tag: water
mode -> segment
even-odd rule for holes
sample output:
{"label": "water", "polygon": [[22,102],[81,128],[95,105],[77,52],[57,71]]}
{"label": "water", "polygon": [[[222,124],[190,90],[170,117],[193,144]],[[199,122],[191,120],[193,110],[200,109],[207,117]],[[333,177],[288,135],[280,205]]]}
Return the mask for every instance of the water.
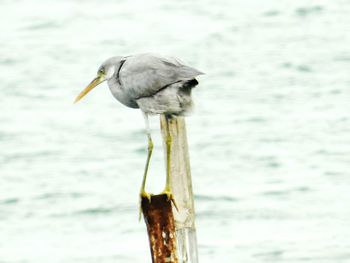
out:
{"label": "water", "polygon": [[[349,198],[350,128],[349,106],[350,26],[350,3],[344,0],[302,1],[248,1],[244,0],[200,1],[83,1],[3,0],[0,4],[1,11],[0,60],[0,263],[81,262],[144,262],[150,260],[145,224],[138,222],[137,197],[146,155],[146,140],[143,130],[143,120],[139,111],[126,108],[114,100],[106,86],[97,88],[77,105],[72,105],[73,99],[95,75],[100,62],[113,55],[125,55],[149,51],[177,56],[208,74],[199,78],[200,86],[194,92],[196,111],[187,121],[197,216],[200,262],[350,262]],[[156,144],[148,188],[151,192],[160,192],[164,182],[164,166],[157,117],[151,123]]]}

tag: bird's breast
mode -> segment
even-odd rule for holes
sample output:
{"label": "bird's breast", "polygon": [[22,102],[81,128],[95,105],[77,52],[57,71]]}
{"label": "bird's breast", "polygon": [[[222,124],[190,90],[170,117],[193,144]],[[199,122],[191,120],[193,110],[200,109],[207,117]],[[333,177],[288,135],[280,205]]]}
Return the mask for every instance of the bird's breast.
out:
{"label": "bird's breast", "polygon": [[113,78],[108,81],[108,85],[113,96],[120,102],[126,106],[132,108],[139,108],[139,107],[135,100],[131,98],[129,94],[127,92],[120,84],[116,79]]}

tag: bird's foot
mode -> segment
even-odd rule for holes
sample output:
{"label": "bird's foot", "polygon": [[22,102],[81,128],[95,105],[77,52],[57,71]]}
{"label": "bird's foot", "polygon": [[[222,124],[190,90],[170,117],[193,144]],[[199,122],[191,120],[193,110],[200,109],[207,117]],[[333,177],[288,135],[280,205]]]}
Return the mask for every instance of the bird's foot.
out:
{"label": "bird's foot", "polygon": [[140,193],[139,211],[139,221],[141,220],[142,208],[142,200],[143,198],[148,199],[148,200],[150,204],[152,195],[153,194],[149,193],[145,192],[147,191],[141,190]]}
{"label": "bird's foot", "polygon": [[150,193],[145,192],[147,191],[141,190],[140,194],[140,198],[142,201],[142,198],[147,198],[149,202],[151,202],[151,198],[152,194]]}
{"label": "bird's foot", "polygon": [[167,200],[172,202],[177,211],[179,211],[176,203],[172,193],[169,187],[167,187],[159,194],[165,194],[167,196]]}

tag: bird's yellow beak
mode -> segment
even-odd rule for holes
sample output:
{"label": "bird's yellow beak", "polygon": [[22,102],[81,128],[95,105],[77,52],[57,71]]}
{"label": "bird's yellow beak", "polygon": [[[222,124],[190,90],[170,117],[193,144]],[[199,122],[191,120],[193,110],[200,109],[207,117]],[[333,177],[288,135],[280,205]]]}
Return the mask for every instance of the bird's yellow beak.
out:
{"label": "bird's yellow beak", "polygon": [[88,86],[82,91],[81,92],[76,98],[74,102],[75,103],[76,103],[81,99],[89,92],[94,88],[105,80],[105,76],[103,74],[99,74],[96,78],[92,80]]}

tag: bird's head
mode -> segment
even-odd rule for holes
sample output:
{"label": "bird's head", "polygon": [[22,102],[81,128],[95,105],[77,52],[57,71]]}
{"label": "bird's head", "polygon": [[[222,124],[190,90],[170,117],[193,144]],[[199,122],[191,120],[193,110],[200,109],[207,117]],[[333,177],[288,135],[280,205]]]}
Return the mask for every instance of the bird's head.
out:
{"label": "bird's head", "polygon": [[117,57],[113,57],[108,59],[104,62],[102,64],[99,68],[97,72],[97,75],[90,83],[76,98],[74,102],[75,103],[77,102],[81,99],[90,91],[98,85],[103,82],[113,77],[116,72],[119,68],[120,64],[123,60],[124,57],[118,56]]}

